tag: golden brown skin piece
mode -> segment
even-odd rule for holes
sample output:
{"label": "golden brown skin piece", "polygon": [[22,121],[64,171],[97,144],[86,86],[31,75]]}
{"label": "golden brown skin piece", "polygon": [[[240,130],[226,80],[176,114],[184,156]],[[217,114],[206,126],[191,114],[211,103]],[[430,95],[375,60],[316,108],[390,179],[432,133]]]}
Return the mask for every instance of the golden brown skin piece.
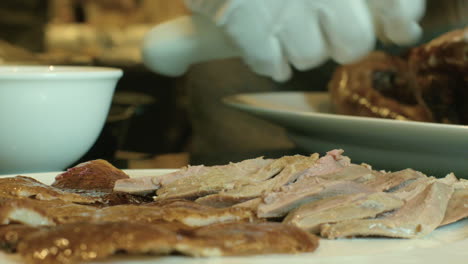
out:
{"label": "golden brown skin piece", "polygon": [[195,230],[194,234],[197,239],[212,241],[213,245],[220,245],[224,256],[254,255],[257,254],[294,254],[314,251],[319,246],[319,239],[315,236],[310,234],[304,230],[295,227],[291,225],[269,222],[264,223],[227,223],[205,226]]}
{"label": "golden brown skin piece", "polygon": [[466,28],[450,32],[443,35],[422,46],[412,49],[409,58],[410,69],[415,75],[417,91],[417,95],[420,99],[422,105],[426,106],[432,113],[434,118],[437,122],[461,124],[468,124],[468,106],[466,99],[468,95],[468,26]]}
{"label": "golden brown skin piece", "polygon": [[467,73],[468,67],[468,27],[461,29],[452,31],[441,36],[433,40],[426,44],[413,49],[411,51],[409,58],[409,62],[414,71],[420,72],[440,70],[443,71],[450,71],[454,70]]}
{"label": "golden brown skin piece", "polygon": [[338,114],[406,120],[423,121],[433,122],[431,114],[426,108],[418,104],[416,97],[412,94],[411,85],[411,79],[407,62],[401,58],[380,52],[374,52],[359,62],[353,64],[341,66],[336,70],[329,84],[329,89],[333,110]]}
{"label": "golden brown skin piece", "polygon": [[32,264],[73,263],[103,259],[119,252],[125,252],[131,255],[138,254],[165,255],[176,252],[191,256],[219,256],[279,253],[301,253],[314,251],[318,245],[318,238],[298,228],[278,223],[266,223],[262,224],[240,223],[219,224],[195,229],[171,223],[144,224],[127,222],[115,223],[83,223],[64,225],[37,231],[27,236],[18,244],[17,251],[27,262]]}
{"label": "golden brown skin piece", "polygon": [[129,205],[122,205],[103,208],[97,211],[94,217],[94,222],[119,221],[128,221],[146,223],[150,223],[159,221],[176,222],[189,226],[196,227],[225,222],[255,222],[259,221],[256,217],[254,212],[248,209],[240,208],[215,208],[198,204],[190,201],[176,201],[159,206],[143,205],[139,206]]}
{"label": "golden brown skin piece", "polygon": [[14,177],[0,178],[0,197],[7,198],[26,198],[30,197],[39,200],[60,200],[70,202],[80,203],[85,204],[89,204],[99,202],[102,200],[100,197],[93,196],[89,196],[81,195],[64,191],[44,184],[32,178],[23,176],[18,176]]}
{"label": "golden brown skin piece", "polygon": [[197,227],[216,223],[231,222],[259,222],[252,210],[243,208],[214,208],[207,206],[201,205],[191,201],[169,201],[162,203],[139,205],[119,205],[100,208],[92,206],[64,202],[59,200],[43,201],[31,199],[8,199],[0,203],[0,224],[19,223],[32,226],[45,225],[56,225],[83,222],[135,222],[148,224],[161,221],[181,223],[190,226]]}
{"label": "golden brown skin piece", "polygon": [[143,253],[141,254],[150,253],[157,255],[163,255],[168,254],[174,251],[176,246],[179,241],[178,234],[162,226],[137,223],[79,223],[75,224],[62,225],[52,228],[40,230],[28,235],[22,240],[18,244],[17,250],[27,263],[73,263],[103,259],[124,250],[130,254]]}
{"label": "golden brown skin piece", "polygon": [[[40,229],[40,227],[35,227],[26,225],[16,224],[12,224],[8,225],[0,225],[0,249],[7,252],[12,253],[16,252],[16,249],[18,242],[28,235]],[[44,228],[46,227],[41,227]]]}
{"label": "golden brown skin piece", "polygon": [[468,36],[468,27],[447,33],[426,44],[411,49],[406,57],[393,56],[382,52],[374,52],[362,60],[356,63],[339,67],[335,72],[329,84],[329,88],[332,104],[336,113],[350,115],[430,122],[434,122],[454,124],[468,124],[468,105],[465,100],[468,96]]}
{"label": "golden brown skin piece", "polygon": [[94,160],[85,162],[78,165],[57,176],[54,183],[51,185],[54,187],[65,189],[91,190],[98,191],[112,192],[115,182],[120,179],[129,179],[128,175],[105,160]]}

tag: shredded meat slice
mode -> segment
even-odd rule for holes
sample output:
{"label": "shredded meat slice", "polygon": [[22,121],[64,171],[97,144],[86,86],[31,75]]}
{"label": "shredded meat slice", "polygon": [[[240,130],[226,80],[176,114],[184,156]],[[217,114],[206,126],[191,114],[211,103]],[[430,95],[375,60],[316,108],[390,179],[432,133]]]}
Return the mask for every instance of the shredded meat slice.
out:
{"label": "shredded meat slice", "polygon": [[255,177],[262,173],[257,173],[250,178],[251,182],[246,185],[237,185],[235,188],[227,190],[223,190],[219,193],[202,197],[196,200],[196,202],[207,205],[217,207],[227,207],[259,197],[263,194],[279,189],[283,186],[292,182],[302,175],[305,170],[313,166],[318,159],[318,154],[315,154],[309,157],[301,156],[286,157],[288,159],[280,159],[282,169],[274,176],[266,179],[262,177],[258,180],[259,177]]}
{"label": "shredded meat slice", "polygon": [[399,208],[404,205],[404,201],[390,194],[381,192],[378,192],[369,194],[365,193],[360,193],[336,196],[308,203],[290,212],[283,222],[288,224],[292,224],[298,227],[313,233],[320,233],[320,225],[328,223],[334,223],[347,220],[370,218],[382,213],[388,212]]}
{"label": "shredded meat slice", "polygon": [[368,169],[362,166],[352,165],[332,173],[318,176],[304,177],[291,184],[283,186],[280,190],[274,192],[266,193],[263,197],[263,201],[258,207],[257,213],[261,217],[278,217],[286,215],[289,211],[309,202],[336,195],[365,192],[374,192],[375,190],[364,184],[359,183],[352,181],[366,176],[370,173]]}
{"label": "shredded meat slice", "polygon": [[258,181],[262,179],[268,179],[280,172],[284,168],[285,164],[284,160],[289,160],[292,158],[284,157],[277,160],[265,160],[261,158],[248,160],[223,166],[214,166],[203,173],[189,177],[185,177],[163,186],[157,192],[157,199],[171,199],[176,198],[195,199],[206,195],[218,193],[223,190],[229,190],[239,186],[250,184],[254,180]]}
{"label": "shredded meat slice", "polygon": [[446,225],[460,220],[468,217],[468,180],[461,180],[454,184],[454,192],[450,200],[445,214],[444,219],[440,225]]}
{"label": "shredded meat slice", "polygon": [[365,181],[365,184],[379,190],[384,191],[393,191],[397,189],[401,188],[408,184],[417,179],[426,178],[427,176],[420,172],[410,169],[406,169],[400,171],[388,173],[383,173],[371,180]]}
{"label": "shredded meat slice", "polygon": [[139,178],[121,179],[116,181],[114,187],[114,191],[120,192],[124,192],[134,194],[147,194],[152,193],[161,187],[161,186],[166,185],[182,178],[194,176],[199,174],[203,174],[210,170],[210,167],[200,165],[198,166],[187,166],[176,171],[171,173],[153,176],[137,177]]}
{"label": "shredded meat slice", "polygon": [[114,191],[118,191],[139,194],[149,193],[157,190],[158,197],[162,199],[187,198],[196,198],[205,195],[215,193],[225,188],[232,188],[234,183],[247,175],[251,175],[272,162],[274,160],[259,158],[241,161],[237,163],[232,163],[225,165],[207,167],[205,166],[189,166],[176,172],[164,175],[153,176],[130,179],[118,180],[115,185]]}
{"label": "shredded meat slice", "polygon": [[236,223],[213,225],[196,229],[188,228],[184,226],[165,223],[147,224],[124,222],[114,223],[81,223],[65,225],[39,230],[23,238],[18,244],[17,251],[29,263],[33,264],[66,263],[99,260],[121,252],[133,255],[139,254],[164,255],[178,252],[190,256],[218,256],[264,254],[275,253],[293,253],[312,252],[318,245],[317,238],[295,227],[277,223],[252,224],[248,223]]}
{"label": "shredded meat slice", "polygon": [[421,191],[409,198],[404,206],[390,214],[384,215],[380,218],[343,221],[335,224],[326,224],[322,226],[321,235],[331,239],[343,237],[358,236],[379,236],[403,238],[415,238],[424,236],[430,233],[440,225],[444,217],[448,202],[453,192],[453,187],[442,182],[434,181]]}

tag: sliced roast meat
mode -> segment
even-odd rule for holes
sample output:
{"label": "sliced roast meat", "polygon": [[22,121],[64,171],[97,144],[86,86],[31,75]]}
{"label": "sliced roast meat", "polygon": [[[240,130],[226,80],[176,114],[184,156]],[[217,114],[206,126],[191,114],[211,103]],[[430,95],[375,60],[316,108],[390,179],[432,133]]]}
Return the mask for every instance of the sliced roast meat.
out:
{"label": "sliced roast meat", "polygon": [[217,207],[227,207],[253,199],[258,197],[265,193],[268,193],[272,191],[279,190],[281,187],[294,181],[308,168],[313,167],[317,160],[319,155],[315,154],[309,157],[303,156],[296,156],[288,157],[288,159],[282,160],[284,167],[274,176],[266,179],[262,177],[258,178],[259,172],[252,176],[250,184],[244,185],[237,185],[235,188],[227,190],[223,190],[219,193],[202,197],[196,200],[196,202],[207,205]]}
{"label": "sliced roast meat", "polygon": [[375,190],[365,185],[350,181],[327,181],[316,179],[318,178],[307,178],[284,187],[279,192],[272,192],[265,195],[262,202],[258,207],[257,214],[260,217],[280,217],[285,215],[290,211],[304,204],[329,197],[346,194],[363,193],[368,193],[375,192]]}
{"label": "sliced roast meat", "polygon": [[374,219],[365,219],[344,221],[333,224],[323,224],[321,231],[321,235],[331,239],[343,237],[364,236],[380,236],[402,238],[413,238],[422,237],[428,234],[438,227],[444,218],[445,212],[450,198],[453,192],[453,187],[442,182],[434,181],[428,185],[425,189],[407,201],[404,206],[392,213],[385,214]]}
{"label": "sliced roast meat", "polygon": [[[231,163],[226,165],[212,166],[188,166],[172,173],[161,175],[141,177],[129,179],[118,180],[115,184],[114,191],[124,192],[136,194],[147,194],[162,189],[161,193],[168,198],[179,198],[192,196],[196,196],[198,188],[201,193],[209,190],[212,186],[202,186],[205,184],[196,184],[198,179],[210,181],[210,178],[215,178],[219,177],[222,180],[228,178],[238,179],[254,173],[274,161],[270,159],[257,158],[242,161],[237,163]],[[173,188],[177,188],[177,184],[189,184],[181,189],[185,194],[177,195],[172,195]],[[216,181],[219,183],[219,179]]]}
{"label": "sliced roast meat", "polygon": [[345,167],[339,170],[329,173],[320,175],[316,175],[317,178],[322,179],[329,181],[354,181],[360,183],[364,183],[374,179],[380,177],[383,173],[377,171],[373,171],[373,170],[365,166],[353,164]]}
{"label": "sliced roast meat", "polygon": [[468,180],[461,179],[460,181],[454,184],[454,192],[448,204],[444,219],[440,225],[446,225],[460,220],[468,217]]}
{"label": "sliced roast meat", "polygon": [[413,199],[421,193],[429,186],[433,183],[437,181],[435,178],[431,177],[425,177],[423,178],[419,178],[411,181],[400,188],[397,189],[391,192],[393,194],[399,198],[405,201],[409,201]]}
{"label": "sliced roast meat", "polygon": [[176,171],[175,172],[161,175],[140,177],[136,178],[126,179],[117,180],[114,187],[114,191],[120,192],[124,192],[134,194],[146,194],[153,193],[163,185],[166,185],[175,181],[186,177],[190,177],[201,174],[205,173],[210,170],[210,167],[200,165],[198,166],[188,166]]}
{"label": "sliced roast meat", "polygon": [[297,159],[301,159],[305,156],[295,155],[297,156],[287,156],[274,160],[265,160],[261,158],[234,163],[226,166],[216,166],[212,167],[203,173],[189,177],[183,178],[162,186],[157,192],[157,199],[179,198],[194,199],[204,196],[221,192],[237,188],[241,186],[249,185],[255,182],[263,181],[271,178],[277,175],[290,163]]}
{"label": "sliced roast meat", "polygon": [[233,207],[245,208],[248,209],[252,210],[256,212],[258,208],[258,207],[262,202],[262,198],[256,198],[244,202],[233,205]]}
{"label": "sliced roast meat", "polygon": [[320,225],[328,223],[334,223],[342,221],[374,217],[379,214],[397,209],[404,205],[404,201],[390,194],[382,192],[374,193],[360,193],[336,196],[308,203],[290,212],[282,223],[291,224],[313,233],[320,233]]}
{"label": "sliced roast meat", "polygon": [[341,171],[342,169],[352,164],[349,158],[345,156],[342,156],[343,150],[339,149],[340,150],[334,150],[327,152],[327,154],[316,161],[315,165],[304,171],[298,176],[298,180],[305,178],[333,174]]}
{"label": "sliced roast meat", "polygon": [[388,173],[381,173],[376,177],[370,180],[363,182],[367,185],[379,190],[391,192],[401,188],[415,180],[422,178],[426,178],[427,176],[420,172],[410,169],[406,169],[400,171]]}
{"label": "sliced roast meat", "polygon": [[372,188],[358,182],[375,177],[380,172],[375,172],[365,166],[350,164],[330,172],[325,170],[319,170],[322,172],[326,171],[326,174],[304,174],[293,183],[282,186],[279,190],[264,194],[262,203],[258,207],[257,214],[261,217],[280,217],[286,215],[289,211],[309,202],[337,195],[357,193],[362,192],[366,193],[378,191]]}

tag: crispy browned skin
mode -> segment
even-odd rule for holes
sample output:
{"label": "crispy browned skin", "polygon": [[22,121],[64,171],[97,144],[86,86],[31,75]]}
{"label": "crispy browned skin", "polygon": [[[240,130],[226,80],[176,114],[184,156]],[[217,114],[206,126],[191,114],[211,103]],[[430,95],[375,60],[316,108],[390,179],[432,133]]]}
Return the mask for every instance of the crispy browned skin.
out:
{"label": "crispy browned skin", "polygon": [[338,67],[331,80],[328,87],[333,108],[336,113],[350,115],[385,118],[401,120],[430,121],[434,121],[431,114],[425,107],[420,105],[412,90],[412,77],[410,73],[408,64],[404,59],[381,52],[373,52],[363,59],[353,64]]}
{"label": "crispy browned skin", "polygon": [[57,176],[52,186],[59,188],[66,189],[92,190],[112,192],[115,182],[120,179],[129,179],[128,175],[105,160],[93,160],[78,165]]}
{"label": "crispy browned skin", "polygon": [[468,96],[468,58],[467,54],[468,46],[468,26],[466,28],[450,32],[443,35],[426,44],[412,50],[409,59],[411,70],[415,73],[416,79],[417,95],[421,101],[432,113],[434,118],[437,122],[463,124],[468,124],[468,105],[465,100]]}
{"label": "crispy browned skin", "polygon": [[336,112],[342,114],[387,118],[402,120],[409,120],[458,124],[468,124],[468,105],[465,100],[468,96],[468,58],[466,54],[468,47],[468,27],[447,33],[427,43],[411,49],[406,57],[395,56],[381,52],[374,52],[362,60],[353,64],[338,67],[329,85],[332,104]]}
{"label": "crispy browned skin", "polygon": [[131,254],[135,254],[139,253],[143,254],[150,253],[157,255],[165,255],[176,250],[176,246],[180,239],[177,234],[164,226],[142,224],[125,222],[127,223],[81,223],[62,225],[52,228],[37,231],[26,237],[18,244],[17,251],[28,263],[72,263],[102,259],[124,250]]}
{"label": "crispy browned skin", "polygon": [[278,223],[267,223],[261,224],[239,223],[221,224],[195,229],[188,228],[184,226],[164,223],[146,224],[123,222],[116,223],[83,223],[59,226],[37,231],[25,237],[18,245],[17,249],[19,253],[29,263],[70,263],[103,259],[119,252],[125,252],[132,255],[137,254],[165,255],[176,252],[191,256],[217,256],[280,253],[293,253],[312,252],[318,245],[318,239],[298,228]]}
{"label": "crispy browned skin", "polygon": [[58,200],[47,201],[43,201],[31,199],[11,199],[0,203],[0,223],[5,224],[15,222],[33,226],[44,225],[56,225],[81,222],[127,222],[152,223],[161,221],[182,223],[188,226],[198,227],[215,223],[230,222],[259,222],[252,210],[243,208],[214,208],[207,206],[201,205],[191,201],[169,201],[164,203],[141,205],[119,205],[100,208],[92,206],[69,203]]}
{"label": "crispy browned skin", "polygon": [[89,196],[81,195],[64,191],[44,184],[32,178],[23,176],[15,176],[17,177],[0,178],[0,197],[11,198],[27,197],[31,197],[40,200],[54,200],[56,199],[65,201],[72,202],[87,204],[99,202],[102,201],[100,197],[93,196]]}
{"label": "crispy browned skin", "polygon": [[443,71],[449,71],[454,70],[459,72],[468,70],[468,58],[466,55],[466,49],[468,46],[468,27],[465,28],[449,32],[425,44],[411,50],[411,53],[409,57],[409,61],[416,70],[421,72],[438,70]]}
{"label": "crispy browned skin", "polygon": [[158,206],[141,206],[123,205],[107,207],[99,210],[96,212],[94,221],[98,222],[109,221],[127,221],[149,223],[163,220],[169,222],[178,222],[186,225],[195,227],[208,225],[216,223],[229,222],[237,222],[242,221],[249,222],[258,221],[253,211],[242,208],[216,208],[205,206],[189,201],[175,201],[173,202]]}
{"label": "crispy browned skin", "polygon": [[194,231],[195,238],[208,241],[212,240],[214,245],[220,245],[222,250],[222,255],[242,255],[265,254],[290,254],[308,252],[314,251],[318,245],[318,238],[299,228],[294,227],[290,225],[269,222],[257,224],[249,223],[237,224],[239,223],[228,223],[202,227]]}
{"label": "crispy browned skin", "polygon": [[18,242],[25,238],[28,235],[40,229],[40,227],[35,227],[26,225],[14,224],[8,225],[0,225],[0,249],[11,253],[16,251],[17,246]]}

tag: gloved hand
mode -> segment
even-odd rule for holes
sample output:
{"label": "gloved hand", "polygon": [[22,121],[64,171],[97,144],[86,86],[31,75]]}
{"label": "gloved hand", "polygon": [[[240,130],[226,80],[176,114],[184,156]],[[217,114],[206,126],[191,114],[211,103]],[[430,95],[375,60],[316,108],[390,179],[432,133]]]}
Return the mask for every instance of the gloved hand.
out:
{"label": "gloved hand", "polygon": [[424,0],[294,0],[290,1],[280,0],[185,0],[188,7],[193,11],[209,17],[229,35],[241,50],[244,60],[251,68],[255,72],[261,75],[269,76],[278,81],[284,81],[290,78],[292,73],[290,65],[300,70],[305,70],[318,66],[330,58],[340,63],[349,63],[358,59],[365,55],[374,48],[377,32],[383,39],[392,41],[398,44],[406,44],[418,38],[420,31],[417,22],[424,10]]}
{"label": "gloved hand", "polygon": [[376,31],[379,38],[384,41],[387,41],[402,45],[411,44],[417,41],[422,34],[422,30],[418,23],[424,14],[425,10],[425,0],[367,0],[376,25]]}

